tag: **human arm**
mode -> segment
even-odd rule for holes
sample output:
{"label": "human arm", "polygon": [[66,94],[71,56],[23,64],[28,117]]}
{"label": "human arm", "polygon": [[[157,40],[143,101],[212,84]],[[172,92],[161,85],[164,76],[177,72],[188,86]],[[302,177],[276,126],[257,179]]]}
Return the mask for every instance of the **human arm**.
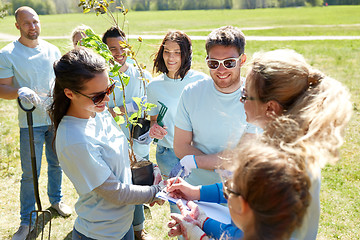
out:
{"label": "human arm", "polygon": [[207,155],[203,153],[203,152],[192,145],[193,135],[192,131],[187,131],[182,129],[175,126],[174,143],[174,151],[177,157],[181,159],[187,155],[195,155],[195,159],[197,167],[202,169],[213,170],[221,163],[221,160],[219,156],[220,154],[219,153],[215,154],[211,154]]}
{"label": "human arm", "polygon": [[187,131],[182,129],[175,126],[174,135],[174,145],[173,143],[175,155],[180,159],[187,155],[201,155],[205,154],[203,152],[192,145],[193,135],[192,131]]}
{"label": "human arm", "polygon": [[156,200],[155,196],[157,192],[161,191],[161,185],[144,186],[128,184],[121,183],[120,181],[116,179],[114,175],[111,173],[108,179],[103,183],[99,186],[94,189],[94,191],[106,200],[114,204],[119,205],[133,204],[135,205],[145,203],[151,203]]}
{"label": "human arm", "polygon": [[20,100],[21,100],[34,105],[38,105],[42,102],[40,98],[37,93],[33,90],[27,87],[24,87],[16,88],[12,86],[12,77],[9,78],[1,79],[0,80],[0,98],[8,99],[8,100],[12,99],[16,99],[18,96]]}
{"label": "human arm", "polygon": [[225,239],[229,240],[242,239],[243,237],[243,232],[237,227],[233,224],[226,224],[215,220],[211,218],[210,218],[204,223],[203,227],[203,231],[209,236],[215,239],[221,239],[221,237],[225,237]]}
{"label": "human arm", "polygon": [[201,201],[219,203],[227,203],[227,200],[224,198],[223,193],[223,184],[221,183],[216,183],[216,184],[200,186],[200,196],[199,200]]}
{"label": "human arm", "polygon": [[12,87],[13,77],[8,77],[10,78],[1,78],[0,81],[0,98],[7,99],[7,100],[16,99],[18,96],[18,88]]}

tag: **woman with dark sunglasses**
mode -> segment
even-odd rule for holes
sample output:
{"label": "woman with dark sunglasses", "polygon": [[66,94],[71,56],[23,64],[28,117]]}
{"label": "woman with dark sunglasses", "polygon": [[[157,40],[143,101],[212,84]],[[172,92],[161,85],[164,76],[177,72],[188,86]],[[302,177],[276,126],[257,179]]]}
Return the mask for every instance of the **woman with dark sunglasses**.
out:
{"label": "woman with dark sunglasses", "polygon": [[[296,161],[298,167],[305,170],[310,179],[311,185],[309,191],[311,195],[311,201],[301,226],[295,229],[290,238],[311,240],[316,239],[320,214],[320,199],[321,169],[327,162],[334,163],[339,159],[339,149],[343,142],[344,130],[351,117],[352,107],[347,89],[339,82],[325,75],[307,64],[303,56],[292,50],[277,50],[264,53],[257,53],[250,64],[245,87],[241,99],[244,104],[247,121],[263,128],[262,141],[283,151]],[[187,199],[210,199],[201,197],[201,192],[198,187],[195,194],[187,196]],[[212,192],[219,197],[223,186],[219,184],[211,187],[219,190]],[[178,185],[174,184],[169,190],[174,191]],[[210,227],[207,220],[204,225],[204,229]],[[188,190],[180,191],[185,194]]]}
{"label": "woman with dark sunglasses", "polygon": [[79,195],[75,208],[78,216],[75,222],[72,239],[119,239],[134,240],[134,233],[132,226],[133,213],[135,205],[145,203],[152,203],[155,199],[155,195],[160,189],[160,185],[146,186],[136,186],[131,184],[131,173],[128,155],[128,146],[126,138],[107,109],[106,104],[109,100],[109,95],[113,90],[114,86],[109,84],[107,65],[104,59],[89,49],[78,47],[65,54],[61,59],[54,64],[54,71],[56,76],[53,97],[54,101],[50,109],[50,115],[56,130],[55,145],[58,158],[63,170],[73,184]]}

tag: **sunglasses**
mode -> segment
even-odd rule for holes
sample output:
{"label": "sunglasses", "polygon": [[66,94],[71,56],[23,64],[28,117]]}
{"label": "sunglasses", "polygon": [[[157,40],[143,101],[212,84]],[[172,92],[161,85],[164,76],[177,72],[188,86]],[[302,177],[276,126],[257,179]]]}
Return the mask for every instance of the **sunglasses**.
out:
{"label": "sunglasses", "polygon": [[115,87],[115,83],[111,84],[106,90],[106,91],[100,93],[92,97],[86,95],[77,91],[73,90],[75,92],[92,100],[95,106],[96,105],[97,105],[101,103],[104,99],[106,95],[110,95],[113,91]]}
{"label": "sunglasses", "polygon": [[229,58],[221,60],[213,59],[208,59],[207,57],[206,61],[207,65],[210,69],[215,70],[219,68],[221,63],[224,67],[228,69],[231,69],[236,67],[237,66],[237,62],[241,59],[242,55],[242,54],[237,58]]}
{"label": "sunglasses", "polygon": [[230,180],[226,180],[223,184],[223,194],[225,199],[227,200],[229,199],[229,195],[232,194],[237,195],[235,196],[239,196],[242,195],[233,190],[229,187],[230,183]]}

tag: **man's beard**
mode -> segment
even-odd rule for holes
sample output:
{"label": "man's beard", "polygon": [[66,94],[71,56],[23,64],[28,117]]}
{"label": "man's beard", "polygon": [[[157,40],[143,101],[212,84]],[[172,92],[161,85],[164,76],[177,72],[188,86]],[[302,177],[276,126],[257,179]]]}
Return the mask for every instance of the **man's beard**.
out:
{"label": "man's beard", "polygon": [[36,40],[38,38],[39,34],[35,34],[29,35],[31,34],[26,34],[26,38],[30,40]]}

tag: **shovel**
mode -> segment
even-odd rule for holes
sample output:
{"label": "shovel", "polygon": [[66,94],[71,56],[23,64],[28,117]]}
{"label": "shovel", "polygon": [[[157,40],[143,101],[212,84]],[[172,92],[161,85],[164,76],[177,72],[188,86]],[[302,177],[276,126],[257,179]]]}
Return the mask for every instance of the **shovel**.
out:
{"label": "shovel", "polygon": [[[35,231],[34,233],[36,237],[37,235],[37,229],[40,224],[41,226],[41,239],[43,239],[44,232],[43,230],[45,226],[45,216],[47,216],[49,220],[49,234],[48,239],[50,239],[51,227],[51,212],[48,210],[42,210],[42,208],[39,193],[38,181],[36,161],[35,148],[34,144],[33,123],[32,113],[35,109],[35,106],[29,109],[24,107],[21,102],[20,98],[17,98],[20,108],[26,112],[27,118],[27,125],[28,123],[30,145],[31,159],[33,179],[34,191],[35,198],[37,205],[37,209],[39,210],[35,210],[30,213],[30,221],[29,232],[28,236],[30,236],[30,234],[32,227],[32,217],[34,212],[36,216],[35,225]],[[39,217],[40,215],[42,219],[42,223],[39,223]]]}
{"label": "shovel", "polygon": [[[162,127],[164,126],[163,122],[162,121],[168,109],[168,107],[164,104],[162,102],[158,101],[161,105],[161,107],[159,113],[157,117],[157,121],[156,119],[158,125]],[[159,140],[155,138],[154,141],[154,143],[157,143],[158,141]]]}

